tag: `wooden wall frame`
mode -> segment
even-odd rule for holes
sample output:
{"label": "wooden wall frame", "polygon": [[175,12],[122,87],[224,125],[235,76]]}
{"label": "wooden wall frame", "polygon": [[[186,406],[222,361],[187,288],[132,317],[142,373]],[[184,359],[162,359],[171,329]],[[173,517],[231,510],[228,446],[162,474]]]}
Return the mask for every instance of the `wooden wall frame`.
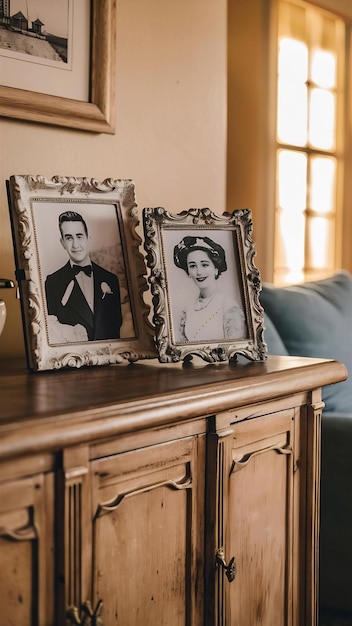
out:
{"label": "wooden wall frame", "polygon": [[0,116],[22,120],[67,127],[94,132],[115,134],[114,117],[116,52],[116,0],[92,0],[91,38],[90,83],[89,87],[90,101],[86,102],[3,86],[0,86]]}

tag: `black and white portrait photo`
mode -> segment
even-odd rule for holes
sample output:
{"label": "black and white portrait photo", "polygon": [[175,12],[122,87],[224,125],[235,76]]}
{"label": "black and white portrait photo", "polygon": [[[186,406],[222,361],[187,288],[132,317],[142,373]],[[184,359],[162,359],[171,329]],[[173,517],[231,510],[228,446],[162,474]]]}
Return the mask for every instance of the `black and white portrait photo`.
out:
{"label": "black and white portrait photo", "polygon": [[265,360],[266,348],[262,338],[264,327],[263,310],[259,302],[260,274],[253,261],[255,252],[251,235],[252,231],[251,210],[240,209],[220,215],[208,208],[191,208],[175,214],[162,207],[144,207],[143,212],[143,223],[145,238],[146,259],[150,275],[149,279],[152,289],[154,313],[155,337],[159,360],[164,363],[182,361],[188,366],[194,357],[213,363],[227,360],[235,362],[239,356],[255,360]]}
{"label": "black and white portrait photo", "polygon": [[116,208],[112,205],[102,205],[58,202],[54,204],[35,202],[33,207],[38,259],[47,317],[48,345],[83,342],[115,340],[134,336],[132,316],[124,263],[122,245]]}
{"label": "black and white portrait photo", "polygon": [[140,249],[141,239],[137,231],[139,220],[133,180],[107,177],[102,180],[95,178],[55,175],[50,179],[40,175],[13,175],[6,181],[16,264],[16,275],[20,300],[27,362],[29,368],[34,371],[114,364],[125,364],[156,356],[152,326],[148,318],[150,307],[143,296],[148,288],[143,254]]}
{"label": "black and white portrait photo", "polygon": [[185,229],[181,230],[165,229],[163,233],[168,289],[170,304],[172,330],[176,344],[188,343],[244,340],[248,335],[238,263],[238,252],[235,248],[236,241],[231,230]]}

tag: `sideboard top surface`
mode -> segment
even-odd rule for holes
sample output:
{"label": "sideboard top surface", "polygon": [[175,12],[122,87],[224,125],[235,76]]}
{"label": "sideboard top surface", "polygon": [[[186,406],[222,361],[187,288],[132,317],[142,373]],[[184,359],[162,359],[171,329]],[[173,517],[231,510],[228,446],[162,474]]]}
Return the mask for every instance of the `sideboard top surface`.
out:
{"label": "sideboard top surface", "polygon": [[202,415],[209,415],[238,407],[292,394],[345,380],[347,376],[345,367],[341,363],[331,360],[294,357],[270,357],[265,362],[254,362],[244,359],[234,363],[220,363],[208,364],[195,360],[190,363],[161,364],[156,360],[147,360],[128,365],[114,365],[35,373],[28,371],[24,363],[16,361],[0,361],[0,459],[31,450],[30,446],[51,448],[72,442],[92,436],[95,428],[100,437],[116,435],[140,429],[160,426]]}

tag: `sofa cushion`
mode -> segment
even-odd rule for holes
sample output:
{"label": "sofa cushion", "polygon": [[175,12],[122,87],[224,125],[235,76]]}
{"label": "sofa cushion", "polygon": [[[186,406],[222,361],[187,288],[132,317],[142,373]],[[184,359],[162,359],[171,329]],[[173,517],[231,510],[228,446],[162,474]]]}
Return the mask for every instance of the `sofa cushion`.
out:
{"label": "sofa cushion", "polygon": [[267,345],[268,349],[268,353],[272,355],[282,356],[286,356],[289,354],[275,326],[267,313],[265,311],[264,316],[265,328],[264,335],[264,339]]}
{"label": "sofa cushion", "polygon": [[266,314],[274,324],[289,354],[294,355],[322,358],[330,358],[343,362],[351,376],[350,380],[325,387],[323,391],[323,397],[327,411],[337,413],[351,413],[352,401],[352,276],[347,272],[343,270],[326,279],[303,284],[284,287],[277,287],[263,282],[260,300]]}

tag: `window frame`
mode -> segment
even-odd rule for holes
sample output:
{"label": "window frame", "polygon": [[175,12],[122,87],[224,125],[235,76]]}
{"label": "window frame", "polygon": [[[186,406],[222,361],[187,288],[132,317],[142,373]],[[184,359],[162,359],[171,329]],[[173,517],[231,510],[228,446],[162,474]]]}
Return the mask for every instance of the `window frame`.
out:
{"label": "window frame", "polygon": [[[311,7],[332,14],[338,18],[342,18],[345,23],[346,36],[344,49],[346,59],[339,63],[336,90],[337,97],[341,90],[341,84],[346,86],[344,97],[337,98],[336,121],[336,150],[318,150],[310,146],[308,141],[306,146],[296,146],[277,140],[277,122],[278,66],[279,24],[279,4],[281,0],[277,0],[271,3],[272,13],[272,30],[271,41],[275,36],[275,63],[272,62],[271,72],[275,79],[275,110],[273,158],[275,175],[273,187],[271,193],[274,209],[274,232],[278,223],[277,213],[278,211],[276,182],[277,174],[277,153],[283,149],[296,150],[307,155],[308,161],[312,155],[332,156],[337,159],[336,190],[336,202],[334,215],[329,216],[335,221],[332,227],[334,242],[334,249],[330,266],[319,269],[307,268],[307,261],[309,257],[309,247],[306,236],[305,245],[305,257],[301,282],[327,276],[346,264],[343,251],[347,249],[346,230],[345,224],[347,211],[343,211],[344,198],[351,197],[352,188],[347,188],[348,183],[344,174],[346,167],[351,161],[351,130],[347,117],[349,109],[348,104],[351,100],[352,81],[348,72],[351,67],[351,30],[352,14],[350,19],[342,16],[336,12],[334,2],[330,2],[331,8],[306,0],[288,0],[293,3],[307,8]],[[272,280],[276,284],[286,284],[291,281],[284,277],[278,266],[279,249],[280,243],[276,238],[276,231],[273,238]],[[313,214],[307,205],[308,211],[306,219],[308,221]],[[310,175],[308,166],[307,179],[308,185]],[[310,87],[310,78],[306,84]]]}

